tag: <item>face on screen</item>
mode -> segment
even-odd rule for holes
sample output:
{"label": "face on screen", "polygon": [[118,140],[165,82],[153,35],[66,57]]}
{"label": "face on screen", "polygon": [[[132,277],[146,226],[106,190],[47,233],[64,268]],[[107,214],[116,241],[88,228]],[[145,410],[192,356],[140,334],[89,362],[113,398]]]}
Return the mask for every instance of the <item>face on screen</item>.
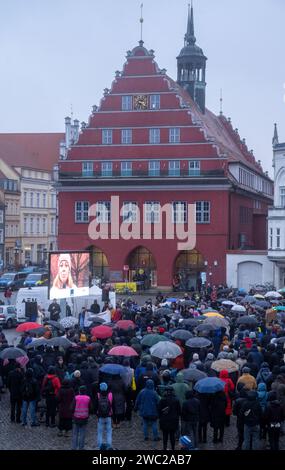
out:
{"label": "face on screen", "polygon": [[61,260],[59,266],[59,275],[60,279],[64,285],[68,280],[68,278],[70,271],[69,263],[65,260]]}

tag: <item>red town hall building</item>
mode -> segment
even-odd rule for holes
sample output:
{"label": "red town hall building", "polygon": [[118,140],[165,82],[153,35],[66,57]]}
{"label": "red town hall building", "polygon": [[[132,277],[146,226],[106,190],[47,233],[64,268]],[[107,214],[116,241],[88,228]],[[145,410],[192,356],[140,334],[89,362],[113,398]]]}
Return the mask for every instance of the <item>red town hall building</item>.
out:
{"label": "red town hall building", "polygon": [[[197,47],[194,32],[193,9],[189,13],[184,47],[177,58],[177,82],[170,78],[164,69],[160,69],[154,59],[154,51],[146,49],[141,40],[138,46],[128,52],[122,72],[117,71],[111,89],[105,89],[99,108],[94,106],[88,124],[82,123],[79,133],[79,122],[66,117],[66,141],[62,144],[58,172],[59,210],[58,245],[61,250],[75,250],[90,249],[93,254],[93,274],[109,281],[144,278],[148,287],[171,288],[174,279],[181,289],[188,290],[202,282],[217,284],[226,282],[226,253],[230,250],[265,250],[267,245],[266,219],[268,206],[272,204],[273,184],[230,122],[221,113],[218,117],[205,107],[206,73],[206,59],[201,48]],[[135,239],[126,240],[111,227],[111,214],[121,225],[135,223],[149,223],[153,230],[161,220],[160,207],[167,203],[172,206],[172,221],[177,225],[187,226],[187,204],[196,204],[196,246],[191,250],[178,251],[178,238],[167,239],[164,225],[161,239],[143,237],[142,233]],[[95,217],[109,232],[108,239],[93,240],[88,233],[89,224]],[[111,204],[111,196],[119,196],[119,205]]]}

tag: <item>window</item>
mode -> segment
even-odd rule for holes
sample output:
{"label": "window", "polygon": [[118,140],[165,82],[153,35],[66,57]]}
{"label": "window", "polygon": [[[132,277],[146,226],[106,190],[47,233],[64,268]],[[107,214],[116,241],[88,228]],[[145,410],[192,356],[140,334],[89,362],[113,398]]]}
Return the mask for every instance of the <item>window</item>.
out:
{"label": "window", "polygon": [[88,214],[89,208],[89,202],[87,201],[77,201],[75,204],[75,222],[78,223],[84,223],[89,222],[89,218]]}
{"label": "window", "polygon": [[241,206],[240,207],[240,223],[243,224],[250,224],[252,220],[252,209],[247,207]]}
{"label": "window", "polygon": [[157,201],[147,201],[149,202],[145,202],[144,206],[145,214],[145,222],[150,223],[159,223],[160,221],[160,203]]}
{"label": "window", "polygon": [[160,143],[160,129],[158,128],[151,128],[149,131],[149,143],[153,144],[157,144]]}
{"label": "window", "polygon": [[121,176],[132,176],[132,162],[124,161],[126,162],[121,162]]}
{"label": "window", "polygon": [[4,218],[3,210],[0,210],[0,224],[3,224]]}
{"label": "window", "polygon": [[137,221],[137,208],[138,210],[137,203],[135,202],[124,202],[123,205],[123,222],[132,223],[136,223]]}
{"label": "window", "polygon": [[276,228],[276,248],[279,249],[280,247],[280,228]]}
{"label": "window", "polygon": [[27,193],[28,192],[24,191],[24,204],[23,202],[24,207],[27,207]]}
{"label": "window", "polygon": [[281,207],[285,207],[285,187],[280,187],[280,203]]}
{"label": "window", "polygon": [[189,161],[189,176],[199,176],[200,174],[200,161]]}
{"label": "window", "polygon": [[132,110],[132,95],[124,95],[126,96],[122,96],[122,109],[123,111]]}
{"label": "window", "polygon": [[24,218],[24,234],[27,234],[27,218]]}
{"label": "window", "polygon": [[121,143],[124,144],[131,144],[132,142],[132,130],[130,129],[122,129],[121,134]]}
{"label": "window", "polygon": [[46,208],[46,193],[43,193],[43,208]]}
{"label": "window", "polygon": [[254,201],[253,205],[254,209],[261,209],[262,205],[261,207],[261,201],[257,200],[254,200]]}
{"label": "window", "polygon": [[45,216],[42,220],[43,235],[44,234],[46,234],[46,220]]}
{"label": "window", "polygon": [[209,223],[210,221],[210,202],[206,201],[197,201],[196,204],[196,222],[199,223]]}
{"label": "window", "polygon": [[176,201],[172,203],[172,222],[175,223],[186,223],[187,221],[187,204],[186,202]]}
{"label": "window", "polygon": [[180,141],[180,128],[170,128],[169,131],[169,142],[172,143],[179,143]]}
{"label": "window", "polygon": [[150,109],[160,109],[160,95],[154,94],[155,95],[150,95]]}
{"label": "window", "polygon": [[2,229],[0,229],[0,243],[3,244],[4,242],[4,230]]}
{"label": "window", "polygon": [[101,167],[101,172],[102,176],[107,176],[105,177],[112,176],[112,162],[102,162]]}
{"label": "window", "polygon": [[55,235],[55,218],[51,218],[51,234],[54,235]]}
{"label": "window", "polygon": [[34,194],[32,191],[30,194],[30,207],[33,207],[34,205]]}
{"label": "window", "polygon": [[53,194],[52,192],[51,197],[51,208],[56,208],[56,194]]}
{"label": "window", "polygon": [[149,176],[160,176],[160,161],[149,161],[148,167],[149,171]]}
{"label": "window", "polygon": [[112,144],[112,133],[113,135],[112,129],[103,129],[102,132],[102,144],[108,145],[106,144]]}
{"label": "window", "polygon": [[30,234],[33,234],[34,232],[34,220],[32,216],[30,219]]}
{"label": "window", "polygon": [[40,219],[41,218],[37,217],[37,234],[40,234]]}
{"label": "window", "polygon": [[169,176],[180,176],[180,161],[176,161],[178,160],[174,161],[169,161],[168,167],[169,169]]}
{"label": "window", "polygon": [[111,218],[111,203],[108,201],[98,201],[96,204],[96,218],[97,222],[102,223],[109,223]]}
{"label": "window", "polygon": [[88,177],[93,176],[93,162],[83,162],[82,165],[82,176],[84,177]]}
{"label": "window", "polygon": [[36,207],[39,208],[40,206],[40,193],[36,193]]}
{"label": "window", "polygon": [[270,228],[269,235],[269,248],[272,249],[273,247],[273,228]]}

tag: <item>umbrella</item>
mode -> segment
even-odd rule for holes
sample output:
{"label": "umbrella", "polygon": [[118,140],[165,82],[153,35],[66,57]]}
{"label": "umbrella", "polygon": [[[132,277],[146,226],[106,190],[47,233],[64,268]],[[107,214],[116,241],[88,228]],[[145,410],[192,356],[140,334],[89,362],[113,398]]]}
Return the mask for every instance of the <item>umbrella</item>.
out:
{"label": "umbrella", "polygon": [[42,325],[38,323],[34,322],[26,322],[17,326],[16,331],[19,332],[25,332],[29,330],[41,327]]}
{"label": "umbrella", "polygon": [[284,337],[280,337],[276,339],[276,343],[282,343],[280,344],[285,343],[285,337],[283,336]]}
{"label": "umbrella", "polygon": [[172,302],[176,302],[179,300],[176,298],[167,298],[166,301],[169,302],[174,303]]}
{"label": "umbrella", "polygon": [[59,322],[52,320],[48,320],[44,322],[45,326],[46,324],[49,325],[50,325],[55,328],[63,332],[64,332],[64,327]]}
{"label": "umbrella", "polygon": [[257,319],[255,317],[251,316],[243,316],[237,320],[237,324],[240,325],[240,324],[253,325],[257,325],[258,323]]}
{"label": "umbrella", "polygon": [[182,300],[181,299],[180,304],[187,306],[195,306],[197,305],[195,301],[191,300]]}
{"label": "umbrella", "polygon": [[141,343],[141,345],[151,347],[159,342],[168,340],[165,336],[157,334],[147,334],[142,338]]}
{"label": "umbrella", "polygon": [[227,370],[229,373],[238,371],[239,370],[239,366],[234,361],[227,359],[219,359],[221,360],[214,361],[211,366],[212,369],[218,372],[219,372],[222,370]]}
{"label": "umbrella", "polygon": [[190,338],[186,343],[186,347],[187,346],[191,348],[202,348],[210,346],[212,344],[210,340],[202,337],[192,337],[194,338]]}
{"label": "umbrella", "polygon": [[265,298],[281,298],[282,296],[281,294],[275,291],[270,291],[265,294]]}
{"label": "umbrella", "polygon": [[234,312],[242,313],[246,312],[246,308],[244,306],[240,305],[236,305],[232,307],[231,311]]}
{"label": "umbrella", "polygon": [[217,292],[219,295],[222,294],[227,294],[231,292],[231,289],[227,288],[218,288]]}
{"label": "umbrella", "polygon": [[196,331],[199,332],[203,332],[208,333],[214,330],[215,330],[215,328],[212,324],[208,323],[205,323],[201,324],[196,327]]}
{"label": "umbrella", "polygon": [[27,330],[30,334],[34,336],[35,335],[42,335],[48,330],[44,327],[38,327],[40,328],[30,329],[32,330]]}
{"label": "umbrella", "polygon": [[108,355],[119,356],[130,357],[134,356],[138,356],[138,354],[132,347],[126,346],[114,346],[108,353]]}
{"label": "umbrella", "polygon": [[172,309],[170,308],[164,307],[160,307],[162,308],[158,308],[155,312],[156,315],[163,316],[168,315],[173,313]]}
{"label": "umbrella", "polygon": [[74,345],[71,341],[66,338],[61,336],[62,337],[55,337],[49,340],[48,341],[47,345],[49,345],[59,347],[66,349]]}
{"label": "umbrella", "polygon": [[184,377],[184,380],[191,382],[197,382],[197,381],[207,377],[207,375],[206,373],[201,371],[196,368],[193,368],[189,367],[191,368],[185,369],[181,371]]}
{"label": "umbrella", "polygon": [[100,372],[112,375],[119,375],[125,373],[126,371],[125,367],[118,364],[113,364],[109,363],[111,364],[106,364],[101,367],[100,368],[99,370]]}
{"label": "umbrella", "polygon": [[111,327],[103,325],[101,325],[91,329],[91,335],[94,336],[99,339],[104,339],[112,337],[113,333],[113,331]]}
{"label": "umbrella", "polygon": [[15,347],[7,347],[9,348],[5,348],[0,354],[1,359],[17,359],[18,357],[27,356],[26,352],[23,350],[19,348]]}
{"label": "umbrella", "polygon": [[223,305],[228,306],[232,306],[236,305],[236,303],[232,301],[226,300],[222,302]]}
{"label": "umbrella", "polygon": [[192,333],[187,330],[181,329],[180,329],[173,331],[171,334],[172,337],[176,339],[183,340],[181,341],[186,341],[192,337],[193,337]]}
{"label": "umbrella", "polygon": [[126,330],[131,329],[135,329],[136,327],[135,323],[133,321],[129,320],[120,320],[116,323],[115,328],[118,329]]}
{"label": "umbrella", "polygon": [[268,301],[264,300],[257,300],[255,304],[255,307],[259,306],[257,307],[267,308],[271,307],[271,305]]}
{"label": "umbrella", "polygon": [[195,318],[186,318],[188,319],[184,319],[180,322],[179,323],[184,326],[194,327],[198,325],[199,323],[199,321]]}
{"label": "umbrella", "polygon": [[182,353],[181,349],[177,344],[167,341],[163,342],[160,342],[156,344],[152,347],[150,348],[150,352],[152,356],[157,357],[161,359],[166,358],[175,358],[181,355]]}
{"label": "umbrella", "polygon": [[230,300],[229,299],[222,297],[218,298],[217,297],[217,302],[220,303],[226,302]]}
{"label": "umbrella", "polygon": [[78,319],[76,317],[70,316],[68,317],[62,318],[60,321],[60,323],[65,329],[74,327],[77,323],[78,325]]}
{"label": "umbrella", "polygon": [[247,291],[243,288],[239,288],[238,291],[239,295],[245,296],[247,293]]}
{"label": "umbrella", "polygon": [[224,318],[216,317],[210,317],[205,320],[203,324],[206,325],[208,324],[214,327],[214,329],[217,329],[222,327],[227,328],[229,325],[228,321]]}
{"label": "umbrella", "polygon": [[208,308],[203,310],[203,315],[207,313],[220,313],[216,310],[211,308]]}
{"label": "umbrella", "polygon": [[281,305],[274,307],[273,306],[272,310],[277,311],[285,311],[285,306],[279,306]]}
{"label": "umbrella", "polygon": [[246,295],[243,300],[244,303],[254,303],[256,302],[256,298],[255,297],[250,295]]}
{"label": "umbrella", "polygon": [[106,320],[105,319],[94,315],[95,316],[90,316],[88,319],[89,323],[90,322],[92,323],[88,327],[93,326],[91,327],[96,326],[106,323]]}
{"label": "umbrella", "polygon": [[225,386],[225,383],[221,380],[217,378],[213,377],[209,377],[199,380],[195,385],[193,389],[202,394],[205,393],[209,393],[209,394],[218,392],[219,391],[223,391]]}
{"label": "umbrella", "polygon": [[208,318],[215,317],[225,318],[222,316],[224,315],[222,315],[217,312],[210,312],[206,313],[203,313],[204,316]]}
{"label": "umbrella", "polygon": [[264,300],[265,298],[263,295],[259,294],[255,294],[254,297],[255,298],[258,300]]}
{"label": "umbrella", "polygon": [[44,338],[39,338],[41,339],[36,339],[32,341],[32,342],[28,344],[26,348],[29,349],[38,348],[36,347],[44,346],[49,344],[49,342],[48,340]]}

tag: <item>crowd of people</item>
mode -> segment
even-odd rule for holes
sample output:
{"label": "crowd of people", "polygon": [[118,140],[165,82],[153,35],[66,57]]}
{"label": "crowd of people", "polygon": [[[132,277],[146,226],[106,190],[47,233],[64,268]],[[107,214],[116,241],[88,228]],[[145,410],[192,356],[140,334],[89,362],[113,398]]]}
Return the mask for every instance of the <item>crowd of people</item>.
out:
{"label": "crowd of people", "polygon": [[[73,325],[60,329],[56,324],[61,316],[55,301],[51,305],[49,312],[53,319],[53,325],[46,325],[36,335],[30,330],[24,334],[18,347],[23,349],[23,356],[0,360],[0,387],[10,393],[10,421],[26,427],[29,419],[31,426],[57,427],[58,438],[71,436],[71,449],[84,449],[88,419],[92,414],[97,416],[97,449],[111,449],[113,445],[113,431],[123,425],[133,427],[134,413],[139,415],[135,430],[145,440],[162,441],[162,447],[193,449],[206,448],[209,441],[209,429],[213,428],[213,443],[221,446],[227,435],[227,428],[235,422],[236,429],[236,450],[256,450],[267,443],[270,450],[278,450],[280,438],[284,433],[285,403],[285,364],[284,360],[285,328],[285,307],[283,315],[283,297],[277,293],[253,293],[222,288],[185,294],[182,299],[166,298],[160,293],[140,306],[130,298],[117,303],[115,307],[105,303],[103,311],[109,311],[111,320],[107,325],[95,316],[100,312],[100,306],[94,302],[91,309],[82,309]],[[50,346],[47,341],[55,336],[67,338],[68,346]],[[0,336],[0,357],[9,346],[2,330]],[[45,337],[46,343],[37,342]]]}

